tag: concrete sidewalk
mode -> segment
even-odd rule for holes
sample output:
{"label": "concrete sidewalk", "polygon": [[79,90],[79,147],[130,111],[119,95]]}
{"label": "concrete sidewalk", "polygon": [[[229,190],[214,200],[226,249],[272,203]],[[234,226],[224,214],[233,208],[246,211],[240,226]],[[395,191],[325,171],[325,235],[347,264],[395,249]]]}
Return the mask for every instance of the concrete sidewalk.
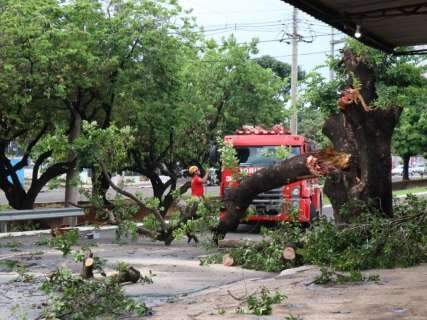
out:
{"label": "concrete sidewalk", "polygon": [[[85,240],[85,234],[90,233],[90,229],[81,228],[81,237],[79,245],[92,245],[91,249],[95,255],[106,260],[106,273],[112,273],[117,262],[124,261],[132,265],[144,274],[151,272],[155,274],[153,285],[144,285],[140,283],[125,286],[125,290],[128,295],[145,302],[150,306],[158,306],[164,303],[172,301],[189,294],[247,279],[272,277],[274,274],[241,269],[237,267],[229,268],[220,265],[200,266],[198,257],[209,253],[203,246],[188,245],[185,241],[178,241],[169,246],[143,238],[123,244],[115,244],[114,230],[104,228],[100,232],[100,240]],[[49,272],[53,271],[59,266],[66,266],[76,273],[80,271],[81,264],[73,262],[72,257],[64,258],[61,253],[46,246],[45,242],[48,238],[46,232],[35,234],[29,233],[0,238],[0,320],[22,319],[13,314],[13,309],[16,308],[29,319],[36,319],[40,312],[39,305],[47,299],[39,289],[41,283]],[[7,269],[1,262],[7,260],[15,260],[24,265],[35,280],[29,283],[14,281],[18,274]]]}

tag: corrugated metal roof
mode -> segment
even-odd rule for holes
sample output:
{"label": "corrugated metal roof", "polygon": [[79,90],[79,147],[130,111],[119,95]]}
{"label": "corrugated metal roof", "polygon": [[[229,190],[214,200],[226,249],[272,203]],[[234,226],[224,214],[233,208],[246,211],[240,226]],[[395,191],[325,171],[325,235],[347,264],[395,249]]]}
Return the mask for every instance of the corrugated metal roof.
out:
{"label": "corrugated metal roof", "polygon": [[407,0],[403,1],[399,0],[355,0],[351,1],[341,0],[281,0],[286,2],[353,37],[357,26],[359,24],[362,36],[359,40],[366,44],[390,53],[401,47],[421,45],[427,44],[427,1],[413,0]]}

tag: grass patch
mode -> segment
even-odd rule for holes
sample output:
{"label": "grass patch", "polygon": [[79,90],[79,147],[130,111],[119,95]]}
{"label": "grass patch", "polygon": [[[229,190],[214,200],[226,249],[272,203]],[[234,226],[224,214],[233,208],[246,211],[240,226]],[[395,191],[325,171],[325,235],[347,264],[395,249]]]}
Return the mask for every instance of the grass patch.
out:
{"label": "grass patch", "polygon": [[400,190],[393,191],[393,195],[394,197],[399,196],[403,196],[409,194],[414,194],[418,193],[427,192],[427,188],[425,187],[416,187],[412,188]]}
{"label": "grass patch", "polygon": [[[418,193],[427,192],[427,187],[413,187],[415,188],[410,188],[401,190],[397,190],[393,191],[393,197],[404,196],[408,194],[414,194]],[[323,194],[323,204],[326,205],[330,205],[331,203],[329,199],[326,194]]]}

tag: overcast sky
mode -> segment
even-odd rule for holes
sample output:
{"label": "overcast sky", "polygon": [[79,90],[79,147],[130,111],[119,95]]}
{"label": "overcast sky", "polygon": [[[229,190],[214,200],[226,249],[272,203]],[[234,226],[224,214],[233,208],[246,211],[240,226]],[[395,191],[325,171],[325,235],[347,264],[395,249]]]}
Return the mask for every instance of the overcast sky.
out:
{"label": "overcast sky", "polygon": [[[268,54],[282,61],[291,63],[291,47],[288,34],[292,33],[292,7],[281,0],[178,0],[185,9],[193,9],[192,15],[196,17],[199,25],[204,26],[206,36],[218,40],[234,33],[239,42],[245,42],[255,37],[260,40],[259,47],[260,55]],[[331,27],[299,11],[299,34],[303,36],[304,42],[299,42],[299,65],[306,71],[310,71],[317,66],[325,63],[326,55],[330,53]],[[335,39],[343,38],[343,34],[336,31]],[[321,74],[328,75],[328,69],[323,69]]]}

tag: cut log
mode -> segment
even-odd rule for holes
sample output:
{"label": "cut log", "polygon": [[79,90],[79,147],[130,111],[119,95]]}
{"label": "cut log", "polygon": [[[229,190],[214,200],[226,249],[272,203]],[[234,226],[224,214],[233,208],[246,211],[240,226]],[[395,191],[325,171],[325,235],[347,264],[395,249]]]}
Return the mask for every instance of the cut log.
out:
{"label": "cut log", "polygon": [[82,264],[82,268],[80,274],[83,279],[89,279],[94,277],[93,271],[95,265],[92,252],[89,252],[85,257]]}
{"label": "cut log", "polygon": [[128,267],[128,268],[124,270],[120,270],[119,274],[118,275],[118,280],[120,283],[129,282],[135,283],[139,281],[141,278],[141,274],[138,270],[131,266]]}
{"label": "cut log", "polygon": [[229,254],[225,254],[223,257],[223,265],[226,266],[233,266],[234,262],[234,261],[233,257]]}
{"label": "cut log", "polygon": [[296,256],[296,253],[294,248],[290,246],[287,246],[283,251],[282,255],[285,260],[291,261],[295,260]]}

